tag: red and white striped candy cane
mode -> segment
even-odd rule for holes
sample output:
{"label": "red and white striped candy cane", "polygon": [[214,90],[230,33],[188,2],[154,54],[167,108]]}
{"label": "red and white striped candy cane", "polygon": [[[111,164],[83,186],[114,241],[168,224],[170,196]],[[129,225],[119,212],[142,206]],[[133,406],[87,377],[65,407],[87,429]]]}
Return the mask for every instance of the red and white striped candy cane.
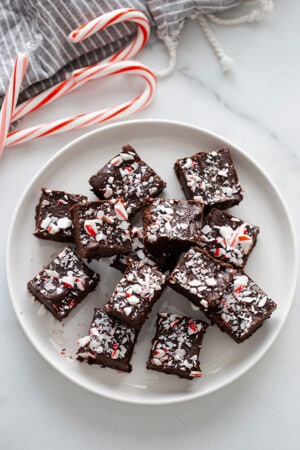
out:
{"label": "red and white striped candy cane", "polygon": [[16,106],[19,91],[26,71],[28,61],[28,57],[24,54],[19,54],[21,55],[17,55],[14,65],[12,75],[9,84],[2,106],[0,113],[0,157],[1,157],[4,145],[5,147],[6,138],[9,128],[14,110]]}
{"label": "red and white striped candy cane", "polygon": [[156,88],[156,79],[152,71],[142,64],[134,61],[122,61],[115,63],[106,63],[101,73],[96,74],[97,78],[111,76],[121,74],[127,74],[141,77],[147,83],[142,93],[133,99],[118,106],[104,109],[95,112],[82,114],[49,122],[24,129],[14,131],[8,134],[6,142],[6,146],[8,147],[34,139],[63,132],[81,128],[87,126],[98,124],[116,118],[123,118],[131,114],[139,111],[146,107],[152,99]]}
{"label": "red and white striped candy cane", "polygon": [[71,32],[69,36],[73,43],[78,43],[94,34],[95,33],[113,25],[126,21],[132,22],[137,25],[137,33],[134,39],[125,48],[120,50],[102,62],[108,62],[112,61],[116,62],[132,58],[146,45],[150,35],[150,23],[146,16],[140,11],[129,8],[122,8],[124,9],[115,10],[99,17],[86,24],[79,27]]}
{"label": "red and white striped candy cane", "polygon": [[[80,26],[71,32],[69,36],[72,42],[76,43],[80,42],[95,33],[118,23],[128,21],[134,23],[137,28],[137,32],[134,38],[125,48],[118,51],[98,64],[97,66],[107,62],[115,62],[120,61],[134,57],[146,44],[149,38],[150,32],[150,23],[147,17],[140,11],[129,8],[122,8],[106,13],[86,24]],[[38,109],[61,97],[85,84],[85,80],[79,83],[79,80],[74,80],[72,77],[63,81],[17,106],[12,117],[12,122],[17,120],[29,113]],[[84,70],[88,68],[84,68],[80,70]]]}
{"label": "red and white striped candy cane", "polygon": [[[100,123],[116,118],[123,118],[146,107],[153,98],[156,87],[156,78],[152,71],[142,64],[135,62],[126,62],[122,60],[133,56],[144,47],[149,37],[150,31],[150,24],[145,14],[133,9],[125,8],[110,12],[75,30],[71,33],[71,39],[75,42],[79,42],[94,33],[117,23],[125,21],[133,21],[137,26],[137,34],[131,43],[101,63],[78,70],[70,79],[64,81],[16,107],[17,100],[26,69],[28,59],[26,55],[18,55],[15,62],[13,75],[0,113],[0,157],[2,153],[3,146],[10,146],[37,138]],[[10,123],[64,95],[79,87],[92,79],[105,77],[125,73],[142,77],[146,84],[142,93],[133,99],[118,106],[105,109],[91,113],[86,113],[42,124],[25,129],[11,132],[7,135]]]}

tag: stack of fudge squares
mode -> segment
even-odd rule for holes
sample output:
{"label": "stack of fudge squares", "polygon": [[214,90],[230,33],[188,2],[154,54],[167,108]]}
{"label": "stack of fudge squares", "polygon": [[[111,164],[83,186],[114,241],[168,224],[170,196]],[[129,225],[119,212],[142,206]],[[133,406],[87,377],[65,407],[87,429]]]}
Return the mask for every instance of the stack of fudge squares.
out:
{"label": "stack of fudge squares", "polygon": [[[202,152],[176,160],[174,167],[186,199],[168,199],[159,197],[166,184],[149,165],[144,162],[129,144],[88,180],[98,200],[89,201],[86,196],[42,188],[39,204],[36,209],[36,228],[34,234],[37,238],[53,240],[71,244],[62,249],[27,285],[30,292],[59,320],[63,319],[99,284],[100,276],[87,265],[92,260],[111,257],[111,266],[121,271],[122,275],[108,303],[95,309],[88,335],[78,340],[77,360],[127,372],[132,370],[130,361],[141,328],[167,285],[179,293],[204,313],[208,320],[239,343],[250,337],[276,309],[276,304],[243,270],[257,240],[259,228],[223,210],[240,203],[243,198],[242,191],[229,149],[221,149],[210,152]],[[189,379],[201,376],[199,355],[208,322],[198,319],[163,311],[157,314],[157,326],[146,368]],[[141,210],[142,226],[132,226],[132,219]]]}

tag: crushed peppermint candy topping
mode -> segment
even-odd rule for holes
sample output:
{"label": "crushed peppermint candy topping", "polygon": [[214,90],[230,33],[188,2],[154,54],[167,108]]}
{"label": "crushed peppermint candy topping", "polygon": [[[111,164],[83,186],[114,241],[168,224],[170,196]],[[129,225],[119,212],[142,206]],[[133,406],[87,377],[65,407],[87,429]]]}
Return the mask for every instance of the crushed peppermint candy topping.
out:
{"label": "crushed peppermint candy topping", "polygon": [[28,283],[29,291],[51,311],[55,310],[58,318],[64,318],[89,292],[95,288],[99,280],[99,275],[95,273],[83,263],[83,262],[70,248],[66,247],[40,272]]}
{"label": "crushed peppermint candy topping", "polygon": [[172,255],[168,255],[162,252],[159,256],[151,255],[144,246],[143,239],[143,227],[135,226],[131,228],[130,234],[132,242],[132,250],[127,253],[122,255],[118,255],[113,262],[112,266],[119,269],[119,270],[123,271],[134,261],[139,261],[145,264],[153,266],[157,266],[160,270],[164,271],[174,258]]}
{"label": "crushed peppermint candy topping", "polygon": [[57,224],[56,224],[58,228],[64,230],[71,227],[72,226],[72,222],[69,218],[65,217],[58,219]]}
{"label": "crushed peppermint candy topping", "polygon": [[209,318],[238,342],[240,342],[250,335],[259,326],[267,319],[276,307],[275,302],[269,297],[265,293],[252,279],[242,272],[238,272],[231,283],[227,288],[221,298],[217,302],[217,308],[213,313],[209,314]]}
{"label": "crushed peppermint candy topping", "polygon": [[119,219],[123,220],[127,220],[128,219],[128,215],[124,205],[124,201],[121,199],[117,201],[114,206],[115,212]]}
{"label": "crushed peppermint candy topping", "polygon": [[111,198],[113,195],[113,191],[110,186],[106,186],[106,189],[105,187],[103,195],[105,199]]}
{"label": "crushed peppermint candy topping", "polygon": [[219,204],[223,202],[233,201],[235,204],[242,200],[242,191],[231,157],[229,149],[222,149],[208,153],[204,151],[187,158],[178,159],[175,165],[175,169],[182,182],[186,185],[189,194],[188,198],[198,199],[202,201],[207,205]]}
{"label": "crushed peppermint candy topping", "polygon": [[85,359],[101,357],[101,362],[99,363],[106,365],[105,360],[109,361],[110,359],[119,360],[129,360],[131,355],[136,337],[136,331],[128,325],[110,316],[102,309],[96,308],[94,313],[94,317],[90,329],[89,335],[79,339],[78,344],[80,347],[77,354],[80,358]]}
{"label": "crushed peppermint candy topping", "polygon": [[206,219],[206,223],[201,231],[201,246],[210,252],[210,254],[215,257],[230,263],[239,268],[244,267],[249,255],[255,244],[259,231],[259,227],[247,223],[237,218],[217,209],[212,209]]}
{"label": "crushed peppermint candy topping", "polygon": [[123,198],[127,206],[127,213],[131,215],[141,209],[143,199],[158,195],[162,190],[166,184],[139,156],[131,146],[129,145],[123,147],[122,152],[111,160],[101,169],[94,175],[90,178],[89,182],[92,186],[95,193],[100,199],[119,198]]}
{"label": "crushed peppermint candy topping", "polygon": [[108,312],[126,320],[126,317],[132,323],[140,324],[144,322],[154,303],[160,296],[165,285],[166,276],[154,267],[137,261],[134,261],[128,268],[115,289],[109,302],[105,305],[104,309]]}
{"label": "crushed peppermint candy topping", "polygon": [[73,241],[73,227],[69,212],[70,208],[77,203],[86,201],[86,197],[82,195],[70,194],[63,191],[54,191],[42,188],[42,191],[39,204],[37,208],[36,227],[35,236],[40,237],[51,237],[51,239],[67,241]]}
{"label": "crushed peppermint candy topping", "polygon": [[184,290],[186,294],[196,305],[201,307],[214,306],[216,299],[220,297],[232,279],[236,271],[228,264],[219,263],[211,257],[205,252],[196,247],[192,247],[185,255],[172,272],[168,279],[170,286],[176,290],[177,286],[180,291]]}
{"label": "crushed peppermint candy topping", "polygon": [[85,346],[90,342],[91,338],[91,336],[87,335],[89,336],[85,336],[81,338],[77,341],[77,345],[81,347]]}
{"label": "crushed peppermint candy topping", "polygon": [[149,368],[175,374],[190,379],[201,376],[199,358],[199,354],[201,347],[202,339],[207,327],[207,323],[199,320],[174,314],[158,313],[157,330],[153,343],[149,360],[147,366]]}
{"label": "crushed peppermint candy topping", "polygon": [[113,166],[121,166],[119,165],[123,162],[123,158],[119,155],[120,156],[117,156],[110,161],[110,164]]}
{"label": "crushed peppermint candy topping", "polygon": [[95,237],[98,233],[97,223],[102,225],[102,221],[95,219],[93,220],[85,220],[83,225],[86,232],[87,233],[92,237]]}
{"label": "crushed peppermint candy topping", "polygon": [[199,241],[200,231],[202,222],[203,204],[194,201],[178,200],[173,199],[169,200],[159,198],[152,200],[152,202],[143,212],[145,239],[151,243],[155,242],[161,238],[166,238],[170,241],[174,240],[176,241],[196,243]]}
{"label": "crushed peppermint candy topping", "polygon": [[126,211],[121,200],[113,200],[96,201],[78,205],[74,209],[74,218],[76,217],[74,225],[80,236],[80,242],[81,246],[88,249],[90,246],[94,246],[96,241],[100,247],[111,246],[121,246],[125,244],[128,245],[128,250],[131,248],[130,225],[127,219]]}

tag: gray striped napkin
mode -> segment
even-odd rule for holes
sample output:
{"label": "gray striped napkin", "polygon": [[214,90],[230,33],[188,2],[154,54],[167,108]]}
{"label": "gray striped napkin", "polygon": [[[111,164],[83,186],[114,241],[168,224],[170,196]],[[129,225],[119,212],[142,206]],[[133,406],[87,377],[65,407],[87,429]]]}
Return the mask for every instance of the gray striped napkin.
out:
{"label": "gray striped napkin", "polygon": [[187,18],[194,18],[199,14],[222,11],[240,4],[244,0],[108,0],[0,0],[0,102],[7,88],[14,58],[18,52],[26,52],[29,56],[29,64],[23,84],[19,102],[31,97],[64,79],[75,69],[93,64],[103,59],[122,47],[131,39],[135,32],[135,26],[129,23],[123,23],[98,33],[78,44],[71,43],[68,36],[71,31],[80,25],[85,23],[106,12],[123,7],[131,7],[143,11],[156,29],[160,38],[176,40],[184,23]]}

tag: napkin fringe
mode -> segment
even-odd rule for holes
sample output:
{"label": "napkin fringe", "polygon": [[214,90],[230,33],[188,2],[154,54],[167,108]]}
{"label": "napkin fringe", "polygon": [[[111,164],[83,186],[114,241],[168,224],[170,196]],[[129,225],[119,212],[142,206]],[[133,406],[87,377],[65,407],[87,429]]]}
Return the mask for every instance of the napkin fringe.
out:
{"label": "napkin fringe", "polygon": [[[267,15],[273,12],[274,4],[272,0],[249,0],[244,2],[244,6],[255,8],[248,13],[236,17],[230,18],[225,18],[216,13],[197,14],[189,18],[197,21],[201,28],[203,33],[211,47],[219,62],[221,69],[224,73],[229,72],[234,64],[234,60],[223,50],[209,24],[209,22],[223,26],[231,26],[249,23],[259,22],[265,19]],[[160,36],[164,42],[169,54],[169,60],[168,65],[165,69],[155,71],[156,76],[162,78],[166,77],[173,73],[175,69],[177,60],[177,50],[179,42],[179,37],[183,24],[171,37],[170,35]]]}

